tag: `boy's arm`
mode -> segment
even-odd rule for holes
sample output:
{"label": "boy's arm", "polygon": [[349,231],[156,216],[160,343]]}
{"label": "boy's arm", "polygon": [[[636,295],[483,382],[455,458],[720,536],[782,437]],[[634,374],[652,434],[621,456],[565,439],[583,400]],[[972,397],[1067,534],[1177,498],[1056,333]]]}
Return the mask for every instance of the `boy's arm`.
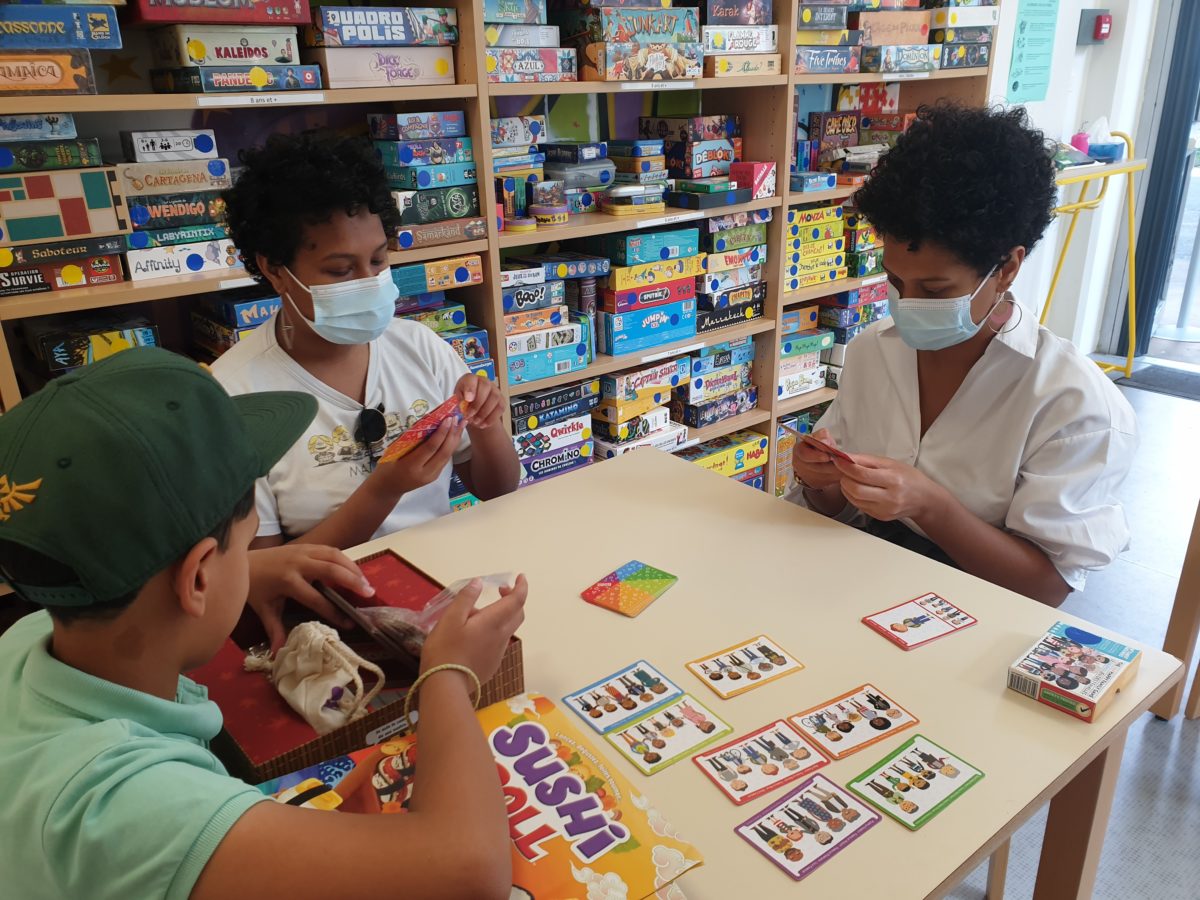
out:
{"label": "boy's arm", "polygon": [[461,377],[456,387],[456,394],[461,397],[466,405],[465,416],[471,441],[471,459],[455,467],[455,471],[468,490],[481,500],[492,499],[516,490],[520,475],[520,466],[512,440],[503,428],[502,395],[495,383],[472,374]]}

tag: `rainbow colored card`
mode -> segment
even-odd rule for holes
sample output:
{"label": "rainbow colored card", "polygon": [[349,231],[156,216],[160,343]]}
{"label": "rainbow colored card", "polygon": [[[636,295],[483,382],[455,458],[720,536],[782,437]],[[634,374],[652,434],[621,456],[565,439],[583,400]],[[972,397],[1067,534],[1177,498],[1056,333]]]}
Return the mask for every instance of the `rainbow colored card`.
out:
{"label": "rainbow colored card", "polygon": [[677,576],[638,561],[631,561],[605,576],[582,592],[581,597],[588,602],[630,617],[635,617],[673,586],[678,580]]}

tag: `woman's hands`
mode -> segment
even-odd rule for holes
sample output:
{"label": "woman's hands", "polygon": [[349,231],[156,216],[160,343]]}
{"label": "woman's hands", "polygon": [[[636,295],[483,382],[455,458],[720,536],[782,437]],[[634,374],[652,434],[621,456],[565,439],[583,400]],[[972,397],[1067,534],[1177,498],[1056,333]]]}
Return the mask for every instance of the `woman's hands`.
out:
{"label": "woman's hands", "polygon": [[914,467],[889,458],[853,453],[853,463],[835,459],[829,464],[839,473],[841,491],[847,500],[864,513],[879,521],[906,519],[918,522],[936,512],[946,495],[945,489]]}

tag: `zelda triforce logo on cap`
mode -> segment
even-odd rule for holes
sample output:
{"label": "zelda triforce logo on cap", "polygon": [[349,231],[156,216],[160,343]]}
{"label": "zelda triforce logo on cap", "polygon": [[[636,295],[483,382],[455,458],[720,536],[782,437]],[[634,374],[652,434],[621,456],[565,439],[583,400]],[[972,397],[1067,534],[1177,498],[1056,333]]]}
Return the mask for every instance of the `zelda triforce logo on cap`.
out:
{"label": "zelda triforce logo on cap", "polygon": [[9,520],[13,514],[33,502],[36,498],[36,493],[42,482],[42,478],[23,484],[15,484],[10,481],[7,475],[0,475],[0,522]]}

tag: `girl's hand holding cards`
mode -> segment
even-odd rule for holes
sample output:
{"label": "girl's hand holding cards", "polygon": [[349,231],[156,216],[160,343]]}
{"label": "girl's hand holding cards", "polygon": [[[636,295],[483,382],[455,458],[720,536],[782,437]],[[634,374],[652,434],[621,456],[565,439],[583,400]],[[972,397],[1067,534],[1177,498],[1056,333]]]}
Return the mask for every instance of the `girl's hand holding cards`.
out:
{"label": "girl's hand holding cards", "polygon": [[472,374],[461,377],[455,388],[455,396],[461,400],[462,412],[467,425],[473,428],[487,428],[500,422],[502,407],[502,397],[497,385],[489,379]]}
{"label": "girl's hand holding cards", "polygon": [[830,449],[836,450],[836,443],[827,429],[821,429],[812,435],[797,433],[798,437],[793,453],[793,472],[799,482],[813,489],[824,490],[840,483],[842,475],[834,464]]}

